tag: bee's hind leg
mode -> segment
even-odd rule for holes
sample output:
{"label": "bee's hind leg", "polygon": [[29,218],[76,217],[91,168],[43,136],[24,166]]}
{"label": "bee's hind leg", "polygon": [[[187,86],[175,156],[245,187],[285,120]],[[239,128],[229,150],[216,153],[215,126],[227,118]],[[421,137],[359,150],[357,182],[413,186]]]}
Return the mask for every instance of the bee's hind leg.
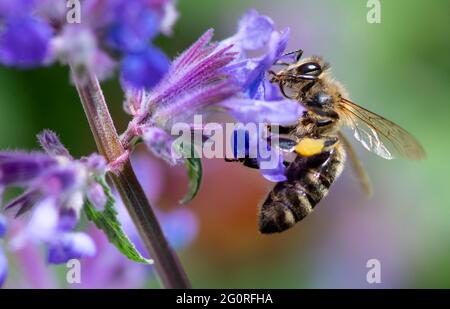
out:
{"label": "bee's hind leg", "polygon": [[301,156],[305,157],[309,157],[317,155],[322,153],[328,151],[336,145],[338,141],[338,137],[308,138],[302,138],[294,148],[294,151]]}

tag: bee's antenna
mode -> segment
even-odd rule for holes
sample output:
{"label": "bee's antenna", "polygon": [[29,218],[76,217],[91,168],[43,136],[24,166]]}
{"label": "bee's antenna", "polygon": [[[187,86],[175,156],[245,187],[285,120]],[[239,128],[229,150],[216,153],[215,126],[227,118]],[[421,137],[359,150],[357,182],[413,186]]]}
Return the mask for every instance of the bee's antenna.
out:
{"label": "bee's antenna", "polygon": [[272,75],[271,80],[270,78],[270,82],[273,82],[278,81],[278,77],[276,73],[272,70],[269,70],[268,73]]}
{"label": "bee's antenna", "polygon": [[283,54],[283,57],[295,54],[297,54],[295,60],[298,61],[300,60],[303,54],[303,50],[302,49],[298,49],[298,50]]}

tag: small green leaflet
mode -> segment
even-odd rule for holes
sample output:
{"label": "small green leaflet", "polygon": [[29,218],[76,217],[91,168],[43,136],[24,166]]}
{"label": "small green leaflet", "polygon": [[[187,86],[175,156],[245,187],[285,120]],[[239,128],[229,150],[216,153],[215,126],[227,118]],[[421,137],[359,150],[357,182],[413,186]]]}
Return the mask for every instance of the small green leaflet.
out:
{"label": "small green leaflet", "polygon": [[94,222],[97,227],[103,231],[104,231],[109,241],[116,246],[118,250],[128,258],[133,261],[145,264],[153,264],[153,260],[142,257],[133,244],[124,232],[120,223],[117,217],[117,211],[114,206],[115,200],[109,188],[104,179],[96,178],[96,180],[102,187],[108,199],[103,211],[98,211],[90,201],[86,200],[84,207],[85,212],[89,220]]}
{"label": "small green leaflet", "polygon": [[188,187],[188,191],[184,197],[180,201],[181,204],[186,204],[192,200],[197,194],[200,188],[201,183],[202,179],[202,165],[201,161],[196,152],[194,147],[188,147],[191,145],[182,143],[184,144],[182,145],[179,144],[175,145],[177,150],[181,151],[183,155],[185,164],[187,171],[189,182]]}

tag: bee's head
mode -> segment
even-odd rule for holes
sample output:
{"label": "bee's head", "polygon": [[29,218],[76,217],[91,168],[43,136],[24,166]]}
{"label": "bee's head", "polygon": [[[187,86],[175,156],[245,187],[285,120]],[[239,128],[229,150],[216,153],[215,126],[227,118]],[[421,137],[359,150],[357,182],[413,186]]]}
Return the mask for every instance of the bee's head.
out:
{"label": "bee's head", "polygon": [[300,89],[307,84],[319,80],[324,72],[328,69],[328,65],[319,57],[315,56],[299,60],[295,63],[289,65],[284,69],[276,73],[272,73],[271,82],[276,82],[280,84],[280,86],[286,90],[289,88],[296,88]]}
{"label": "bee's head", "polygon": [[319,79],[321,75],[329,66],[319,57],[314,56],[312,57],[306,58],[290,65],[289,65],[284,69],[275,74],[271,81],[280,81],[299,82],[304,81],[315,80]]}

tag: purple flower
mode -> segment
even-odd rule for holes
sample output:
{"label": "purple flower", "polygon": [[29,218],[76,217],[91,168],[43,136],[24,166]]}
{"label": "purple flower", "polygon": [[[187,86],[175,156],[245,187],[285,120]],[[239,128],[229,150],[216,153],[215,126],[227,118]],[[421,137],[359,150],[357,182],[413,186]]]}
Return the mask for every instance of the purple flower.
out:
{"label": "purple flower", "polygon": [[[139,264],[128,260],[114,247],[110,245],[104,234],[97,229],[91,229],[88,234],[94,239],[97,249],[96,258],[87,258],[82,261],[83,277],[80,288],[142,288],[145,283],[154,278],[154,266]],[[198,232],[198,219],[188,208],[178,208],[173,210],[164,212],[157,210],[156,214],[166,237],[168,241],[174,249],[179,250],[186,248],[195,240]],[[150,200],[156,200],[161,197],[165,174],[161,167],[160,163],[146,154],[136,152],[131,159],[139,180],[145,190]],[[120,198],[116,196],[118,214],[124,230],[141,253],[145,253],[143,244],[135,227]]]}
{"label": "purple flower", "polygon": [[13,18],[22,17],[28,14],[34,9],[36,0],[2,0],[0,3],[0,18]]}
{"label": "purple flower", "polygon": [[[8,266],[7,259],[3,250],[1,246],[0,247],[0,287],[1,287],[6,279],[8,271]],[[4,237],[6,233],[7,224],[6,219],[3,215],[0,214],[0,238]]]}
{"label": "purple flower", "polygon": [[8,274],[8,263],[7,258],[2,248],[0,246],[0,287],[2,286],[6,279]]}
{"label": "purple flower", "polygon": [[152,45],[151,41],[161,32],[169,34],[177,16],[173,1],[169,0],[160,1],[154,0],[86,0],[81,3],[81,24],[66,22],[66,9],[64,1],[40,0],[4,0],[0,5],[0,18],[2,25],[0,32],[0,63],[4,65],[27,68],[50,64],[56,60],[73,65],[77,82],[83,82],[89,74],[95,74],[101,79],[111,76],[116,64],[120,62],[121,78],[125,84],[137,88],[149,88],[156,84],[168,69],[168,61],[161,51]]}
{"label": "purple flower", "polygon": [[238,42],[238,46],[239,46],[244,50],[256,50],[265,47],[269,40],[271,35],[275,30],[274,23],[269,17],[261,15],[255,10],[251,9],[242,17],[239,23],[237,33],[233,36],[232,41]]}
{"label": "purple flower", "polygon": [[108,1],[109,9],[114,18],[110,20],[110,24],[106,35],[108,44],[113,48],[118,50],[135,52],[136,51],[145,50],[149,41],[155,37],[159,33],[160,16],[147,5],[148,1],[142,0],[133,1]]}
{"label": "purple flower", "polygon": [[105,194],[103,187],[98,183],[92,183],[87,189],[87,197],[96,208],[97,210],[102,211],[107,201],[107,197]]}
{"label": "purple flower", "polygon": [[122,62],[121,77],[125,84],[129,84],[133,87],[140,88],[146,88],[148,89],[155,85],[167,71],[169,67],[169,61],[166,55],[160,50],[154,47],[149,47],[142,51],[131,53],[127,53]]}
{"label": "purple flower", "polygon": [[[220,109],[229,112],[238,120],[245,123],[250,122],[285,125],[295,123],[303,111],[300,104],[291,100],[283,99],[279,94],[279,90],[272,87],[266,80],[265,75],[270,68],[283,54],[289,35],[289,30],[278,32],[269,18],[258,14],[255,10],[250,10],[241,20],[236,34],[218,43],[211,43],[213,31],[209,30],[196,41],[193,45],[174,60],[167,74],[149,93],[128,89],[125,110],[134,116],[124,137],[130,139],[135,136],[141,137],[150,149],[158,156],[173,164],[177,162],[172,149],[174,138],[170,134],[174,124],[181,122],[193,127],[193,116],[197,114],[206,114],[210,111]],[[249,51],[253,52],[263,49],[261,56],[249,57]]]}
{"label": "purple flower", "polygon": [[11,241],[13,248],[19,248],[29,241],[46,244],[49,248],[49,262],[59,262],[85,255],[92,255],[94,251],[87,235],[72,232],[77,224],[82,207],[86,198],[90,200],[97,207],[103,207],[106,197],[99,190],[95,177],[104,177],[106,170],[106,163],[103,158],[95,154],[79,160],[74,159],[53,132],[46,130],[37,137],[46,153],[0,152],[0,191],[7,187],[18,186],[24,189],[24,193],[7,203],[6,209],[17,209],[16,216],[31,211],[30,219],[26,227],[17,235]]}
{"label": "purple flower", "polygon": [[149,126],[142,129],[142,137],[144,141],[152,152],[156,156],[165,160],[171,165],[175,165],[179,162],[173,152],[172,147],[173,138],[170,134],[163,130],[157,127],[151,127]]}
{"label": "purple flower", "polygon": [[142,136],[151,150],[171,163],[177,162],[171,155],[171,145],[173,138],[165,132],[170,132],[173,124],[180,121],[192,124],[192,118],[194,114],[203,110],[214,104],[229,98],[238,92],[239,88],[229,74],[225,74],[223,68],[234,59],[235,54],[230,52],[231,45],[218,49],[216,44],[209,44],[213,33],[210,29],[196,42],[173,62],[167,74],[162,80],[152,91],[147,93],[137,92],[131,89],[128,94],[126,110],[133,114],[134,118],[129,127],[129,132]]}
{"label": "purple flower", "polygon": [[50,56],[50,43],[53,33],[52,29],[47,23],[40,20],[29,17],[23,17],[25,18],[13,19],[8,20],[0,32],[0,63],[7,66],[16,66],[22,68],[30,68],[46,64]]}
{"label": "purple flower", "polygon": [[[283,98],[278,88],[267,80],[266,76],[268,71],[276,62],[282,58],[289,38],[289,28],[279,32],[274,29],[273,22],[267,17],[259,15],[255,10],[249,10],[240,21],[237,34],[226,40],[226,42],[235,44],[240,52],[240,58],[229,67],[234,71],[241,86],[244,90],[244,94],[238,97],[233,97],[219,104],[227,110],[239,121],[244,124],[252,122],[275,125],[291,125],[296,123],[304,110],[301,104],[295,101]],[[249,138],[256,140],[257,154],[255,158],[259,164],[262,175],[267,179],[274,182],[286,180],[283,152],[276,146],[277,136],[273,134],[270,138],[273,147],[269,147],[269,152],[273,154],[268,159],[262,159],[260,153],[260,144],[267,145],[267,139],[259,132]],[[262,48],[266,46],[266,53],[259,57],[248,58],[246,52]]]}
{"label": "purple flower", "polygon": [[80,258],[86,256],[94,256],[96,252],[96,248],[94,243],[92,239],[86,234],[78,232],[73,233],[65,233],[60,237],[50,246],[48,254],[48,259],[49,263],[57,264],[64,263],[71,259],[76,258]]}
{"label": "purple flower", "polygon": [[234,159],[244,159],[252,163],[249,167],[258,168],[260,171],[263,177],[272,182],[286,181],[285,171],[284,158],[280,150],[277,148],[271,145],[277,141],[273,139],[273,136],[268,134],[264,129],[258,128],[253,132],[244,127],[239,127],[233,132],[232,141]]}
{"label": "purple flower", "polygon": [[2,215],[0,213],[0,238],[4,237],[5,233],[6,235],[7,223],[6,218]]}
{"label": "purple flower", "polygon": [[193,242],[196,237],[198,233],[198,220],[196,216],[190,211],[185,208],[179,208],[166,213],[160,212],[158,216],[162,225],[162,229],[170,244],[176,249],[180,249],[184,248],[188,245]]}

